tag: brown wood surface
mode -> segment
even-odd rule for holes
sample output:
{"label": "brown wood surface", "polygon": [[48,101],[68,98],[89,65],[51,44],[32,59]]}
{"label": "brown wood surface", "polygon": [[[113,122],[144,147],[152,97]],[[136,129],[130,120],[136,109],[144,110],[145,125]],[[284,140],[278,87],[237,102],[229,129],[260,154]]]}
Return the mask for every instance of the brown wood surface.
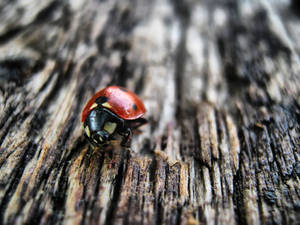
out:
{"label": "brown wood surface", "polygon": [[[121,0],[69,0],[1,0],[0,6],[0,224],[107,224],[280,224],[300,224],[300,16],[300,9],[298,1],[253,0],[196,1],[190,0]],[[92,150],[84,139],[80,118],[83,107],[91,96],[100,89],[111,84],[124,86],[136,92],[145,102],[149,123],[141,128],[141,134],[134,136],[130,151],[119,147],[105,154],[99,150]]]}

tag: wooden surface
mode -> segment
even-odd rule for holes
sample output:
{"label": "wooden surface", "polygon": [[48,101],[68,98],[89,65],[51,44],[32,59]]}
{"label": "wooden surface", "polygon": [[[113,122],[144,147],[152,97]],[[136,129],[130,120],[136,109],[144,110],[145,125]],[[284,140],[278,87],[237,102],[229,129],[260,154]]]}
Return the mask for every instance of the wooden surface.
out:
{"label": "wooden surface", "polygon": [[[300,224],[300,94],[300,8],[298,1],[253,0],[200,1],[186,0],[137,1],[55,0],[28,0],[0,1],[0,79],[0,224],[107,224]],[[122,85],[136,92],[145,102],[149,124],[143,127],[140,135],[134,136],[130,151],[116,147],[113,151],[106,154],[90,149],[84,137],[80,119],[82,109],[90,97],[98,90],[110,84]]]}

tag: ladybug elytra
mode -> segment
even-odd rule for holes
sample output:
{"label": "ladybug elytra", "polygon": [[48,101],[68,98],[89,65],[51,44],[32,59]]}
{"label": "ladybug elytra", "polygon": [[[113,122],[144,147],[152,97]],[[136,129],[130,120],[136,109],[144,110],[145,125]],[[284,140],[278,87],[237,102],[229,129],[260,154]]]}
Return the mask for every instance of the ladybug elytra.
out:
{"label": "ladybug elytra", "polygon": [[82,122],[84,127],[85,135],[92,146],[99,147],[107,144],[113,140],[117,140],[121,135],[121,146],[128,146],[131,135],[131,130],[137,128],[148,121],[142,117],[146,111],[144,104],[138,96],[129,90],[125,88],[117,86],[109,86],[96,93],[89,101],[86,105],[82,113]]}

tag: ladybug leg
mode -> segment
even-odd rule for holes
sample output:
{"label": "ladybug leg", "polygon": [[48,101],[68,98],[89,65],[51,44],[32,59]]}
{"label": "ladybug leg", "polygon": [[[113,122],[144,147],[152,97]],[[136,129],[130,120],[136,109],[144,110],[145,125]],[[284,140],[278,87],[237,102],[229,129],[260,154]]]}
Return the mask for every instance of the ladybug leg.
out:
{"label": "ladybug leg", "polygon": [[137,129],[141,126],[149,122],[148,121],[148,120],[144,118],[140,117],[142,118],[135,119],[137,120],[126,121],[127,126],[131,128],[132,130],[136,130]]}
{"label": "ladybug leg", "polygon": [[123,138],[121,144],[122,147],[130,147],[131,137],[131,129],[127,127],[125,132],[121,135],[123,135]]}
{"label": "ladybug leg", "polygon": [[148,123],[148,120],[142,117],[139,118],[134,121],[136,122],[135,125],[135,129],[143,125]]}

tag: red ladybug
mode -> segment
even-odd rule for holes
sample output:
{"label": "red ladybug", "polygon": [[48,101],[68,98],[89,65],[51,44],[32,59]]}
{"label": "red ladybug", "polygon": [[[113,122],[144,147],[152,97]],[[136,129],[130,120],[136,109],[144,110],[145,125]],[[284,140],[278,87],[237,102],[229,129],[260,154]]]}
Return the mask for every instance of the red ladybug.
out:
{"label": "red ladybug", "polygon": [[134,129],[147,122],[147,120],[141,117],[147,112],[143,102],[136,94],[125,88],[117,86],[109,86],[99,91],[89,100],[82,113],[82,121],[87,139],[88,139],[92,146],[99,147],[107,144],[112,140],[118,139],[118,135],[122,137],[121,146],[128,146],[131,135],[131,130]]}

